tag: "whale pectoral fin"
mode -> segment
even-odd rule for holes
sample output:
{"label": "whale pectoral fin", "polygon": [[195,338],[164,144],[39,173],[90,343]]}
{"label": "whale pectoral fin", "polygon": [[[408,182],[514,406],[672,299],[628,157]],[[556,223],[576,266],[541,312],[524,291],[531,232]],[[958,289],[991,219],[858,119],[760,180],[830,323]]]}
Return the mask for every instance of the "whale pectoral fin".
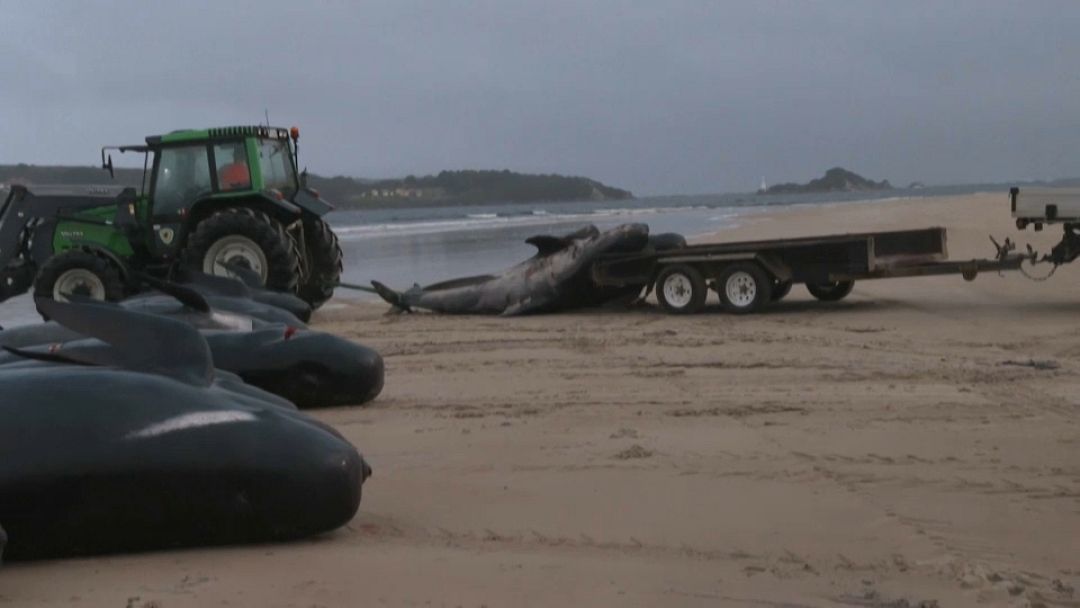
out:
{"label": "whale pectoral fin", "polygon": [[538,250],[537,256],[543,257],[551,255],[566,248],[572,242],[565,238],[546,235],[538,235],[526,239],[525,243],[535,246]]}
{"label": "whale pectoral fin", "polygon": [[500,314],[500,316],[516,316],[526,314],[533,311],[538,307],[538,303],[531,297],[526,297],[507,306]]}
{"label": "whale pectoral fin", "polygon": [[64,355],[83,364],[117,366],[132,370],[156,373],[191,385],[208,386],[214,377],[211,351],[206,341],[197,329],[182,321],[157,315],[129,310],[111,303],[77,304],[59,302],[50,298],[35,298],[38,311],[67,328],[85,336],[98,339],[113,347],[109,349],[69,349]]}
{"label": "whale pectoral fin", "polygon": [[32,350],[7,346],[0,346],[0,349],[18,357],[31,360],[54,363],[59,363],[79,365],[92,365],[77,359],[64,356],[53,352]]}
{"label": "whale pectoral fin", "polygon": [[516,303],[510,306],[509,306],[502,311],[499,315],[504,317],[515,316],[522,314],[523,307],[520,303]]}
{"label": "whale pectoral fin", "polygon": [[372,280],[371,283],[377,294],[388,303],[397,309],[407,312],[411,312],[411,308],[405,303],[401,294],[391,289],[385,285],[377,281]]}

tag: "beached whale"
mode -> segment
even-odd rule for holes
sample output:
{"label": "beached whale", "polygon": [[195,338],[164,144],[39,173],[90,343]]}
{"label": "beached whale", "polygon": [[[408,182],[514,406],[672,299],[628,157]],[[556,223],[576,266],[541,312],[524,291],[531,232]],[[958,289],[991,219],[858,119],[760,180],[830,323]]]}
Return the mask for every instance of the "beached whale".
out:
{"label": "beached whale", "polygon": [[[241,331],[213,329],[203,330],[203,337],[208,344],[216,367],[236,375],[245,382],[285,399],[301,408],[360,405],[374,399],[382,389],[384,381],[384,365],[381,356],[373,349],[334,335],[281,324],[261,323]],[[61,352],[68,356],[97,357],[90,352],[108,350],[107,345],[97,340],[87,340],[84,335],[55,321],[0,331],[0,348],[29,349],[30,355],[40,351]],[[214,313],[200,297],[190,292],[183,295],[190,305],[184,313],[171,316],[196,327],[213,326]],[[13,353],[0,353],[0,365],[20,365],[25,359]],[[89,301],[86,306],[115,307],[114,304]],[[148,308],[125,308],[146,314]],[[208,308],[211,312],[201,312],[192,307]],[[158,314],[159,307],[149,309],[154,314]]]}
{"label": "beached whale", "polygon": [[294,330],[268,327],[247,332],[208,331],[204,333],[218,367],[237,374],[245,382],[287,399],[301,409],[365,404],[378,396],[384,385],[384,363],[379,353],[372,349],[331,334],[307,330]]}
{"label": "beached whale", "polygon": [[614,252],[640,251],[649,245],[648,225],[641,224],[625,224],[605,231],[590,226],[561,237],[545,235],[531,237],[525,241],[537,248],[537,253],[531,258],[499,274],[460,278],[423,287],[418,285],[404,292],[396,292],[376,280],[371,283],[381,297],[396,308],[403,310],[419,308],[445,313],[514,315],[565,310],[600,305],[612,299],[639,292],[644,285],[616,288],[603,288],[594,284],[589,275],[592,263],[603,253]]}
{"label": "beached whale", "polygon": [[[199,329],[223,329],[239,331],[248,331],[257,327],[280,324],[304,329],[307,325],[289,310],[255,300],[242,295],[220,295],[216,292],[206,295],[194,285],[163,281],[147,276],[141,276],[140,280],[155,291],[146,291],[115,303],[129,310],[161,315],[180,319]],[[53,323],[48,323],[49,317],[39,309],[39,313],[46,320],[45,324],[13,328],[8,340],[18,340],[20,344],[36,344],[48,341],[56,342],[75,339],[79,336]],[[220,284],[236,283],[232,279],[217,277],[207,279],[220,279]],[[69,296],[73,301],[78,296]]]}
{"label": "beached whale", "polygon": [[[294,294],[270,290],[263,287],[260,276],[250,269],[233,261],[224,265],[235,277],[211,275],[181,267],[177,278],[178,282],[197,291],[205,296],[227,297],[250,301],[287,311],[301,321],[306,322],[310,321],[312,310],[309,304]],[[233,312],[243,312],[238,309]]]}
{"label": "beached whale", "polygon": [[[33,370],[40,368],[41,363],[60,363],[76,365],[90,365],[123,367],[127,365],[141,369],[145,362],[116,360],[116,351],[108,344],[94,338],[82,338],[73,341],[36,346],[20,347],[0,346],[0,371],[10,372],[24,369]],[[290,400],[247,383],[237,374],[219,368],[214,370],[212,385],[221,389],[250,396],[267,403],[289,410],[295,410],[299,407]],[[147,367],[145,371],[154,372],[153,368]]]}
{"label": "beached whale", "polygon": [[[160,280],[149,276],[141,276],[140,280],[154,290],[140,294],[122,301],[121,305],[130,309],[169,315],[186,315],[189,323],[205,329],[228,328],[243,318],[252,319],[255,323],[238,322],[242,325],[257,325],[261,323],[275,323],[306,328],[306,323],[287,307],[254,299],[244,285],[235,280],[224,277],[214,277],[198,273],[189,273],[189,277],[197,277],[199,282],[181,283]],[[290,295],[273,292],[266,292],[283,300],[280,304],[286,305]],[[215,284],[214,288],[208,288],[206,284]],[[236,290],[232,293],[227,293],[230,287]],[[192,312],[200,313],[192,317]]]}
{"label": "beached whale", "polygon": [[[204,336],[215,362],[218,383],[229,383],[240,392],[249,384],[280,398],[290,405],[304,409],[365,404],[379,395],[384,383],[384,364],[380,355],[372,349],[333,335],[319,332],[273,328],[262,328],[248,332],[204,331]],[[64,329],[64,341],[46,341],[4,340],[4,334],[19,334],[22,328],[0,332],[0,346],[5,346],[17,352],[0,352],[0,367],[27,366],[25,357],[52,352],[68,355],[107,347],[102,342],[76,335],[75,339],[68,338],[70,330]]]}
{"label": "beached whale", "polygon": [[108,344],[111,348],[33,353],[26,364],[0,368],[0,493],[0,519],[9,538],[4,557],[14,559],[194,545],[291,539],[330,530],[349,522],[359,506],[362,484],[371,471],[356,449],[331,428],[299,412],[259,397],[258,388],[239,393],[217,383],[209,348],[199,332],[181,321],[107,306],[50,302],[38,303],[50,317]]}

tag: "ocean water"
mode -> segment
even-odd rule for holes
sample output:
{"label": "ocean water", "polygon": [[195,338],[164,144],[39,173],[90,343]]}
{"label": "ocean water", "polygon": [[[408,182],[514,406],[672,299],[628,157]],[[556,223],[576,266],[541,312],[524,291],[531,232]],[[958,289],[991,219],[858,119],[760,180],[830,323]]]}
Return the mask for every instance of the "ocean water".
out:
{"label": "ocean water", "polygon": [[[484,205],[459,207],[383,209],[334,212],[328,218],[340,238],[345,256],[345,282],[366,284],[373,278],[398,289],[457,277],[495,272],[531,256],[535,250],[523,242],[535,234],[563,234],[592,223],[602,229],[629,222],[648,223],[651,233],[678,232],[690,237],[736,227],[742,217],[779,207],[795,205],[816,205],[910,197],[929,197],[985,191],[986,187],[970,186],[887,191],[875,193],[838,193],[803,195],[771,195],[737,194],[649,197],[627,201]],[[340,297],[369,297],[364,294],[341,289]]]}
{"label": "ocean water", "polygon": [[[1002,187],[958,186],[866,193],[838,193],[807,195],[768,195],[738,194],[650,197],[626,201],[504,204],[452,207],[417,207],[333,212],[326,217],[340,238],[345,259],[343,281],[367,285],[373,278],[398,289],[457,277],[496,272],[531,256],[535,250],[523,241],[536,234],[563,234],[592,223],[602,229],[629,222],[648,223],[651,233],[678,232],[690,237],[736,227],[742,217],[783,206],[813,205],[913,197],[943,196],[998,189]],[[0,326],[13,326],[38,320],[29,296],[22,296],[0,303]],[[339,288],[336,298],[370,298],[374,295]]]}

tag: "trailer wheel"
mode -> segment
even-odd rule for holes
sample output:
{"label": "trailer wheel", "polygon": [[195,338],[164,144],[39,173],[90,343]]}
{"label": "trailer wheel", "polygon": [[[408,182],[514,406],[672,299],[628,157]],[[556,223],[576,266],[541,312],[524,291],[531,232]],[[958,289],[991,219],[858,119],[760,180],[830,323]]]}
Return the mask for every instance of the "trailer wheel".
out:
{"label": "trailer wheel", "polygon": [[704,304],[707,294],[707,288],[703,277],[699,271],[688,265],[674,265],[666,268],[658,275],[655,285],[658,301],[667,312],[675,314],[691,314],[700,311]]}
{"label": "trailer wheel", "polygon": [[820,283],[807,283],[806,286],[811,295],[820,301],[831,302],[839,301],[849,295],[853,288],[854,281],[836,281],[838,282]]}
{"label": "trailer wheel", "polygon": [[789,294],[792,288],[793,284],[791,281],[778,281],[773,284],[771,295],[771,301],[775,302],[781,300]]}
{"label": "trailer wheel", "polygon": [[737,314],[743,314],[755,311],[767,302],[771,301],[773,281],[758,264],[751,262],[737,262],[726,267],[717,281],[717,289],[719,293],[721,302],[727,311]]}

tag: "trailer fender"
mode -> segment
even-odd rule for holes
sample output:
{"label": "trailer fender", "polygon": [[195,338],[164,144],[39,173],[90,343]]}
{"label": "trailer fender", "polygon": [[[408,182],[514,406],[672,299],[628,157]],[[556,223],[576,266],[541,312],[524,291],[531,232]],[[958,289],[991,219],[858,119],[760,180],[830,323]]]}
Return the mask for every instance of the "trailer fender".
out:
{"label": "trailer fender", "polygon": [[790,268],[780,260],[771,256],[759,254],[755,256],[755,260],[771,275],[773,279],[779,283],[790,283],[792,279],[793,274]]}
{"label": "trailer fender", "polygon": [[754,252],[746,252],[744,253],[732,253],[696,255],[690,254],[667,256],[658,260],[657,266],[653,279],[667,266],[674,264],[687,264],[695,266],[714,266],[720,271],[730,264],[740,262],[755,262],[777,282],[786,282],[792,280],[792,271],[788,266],[775,257]]}

